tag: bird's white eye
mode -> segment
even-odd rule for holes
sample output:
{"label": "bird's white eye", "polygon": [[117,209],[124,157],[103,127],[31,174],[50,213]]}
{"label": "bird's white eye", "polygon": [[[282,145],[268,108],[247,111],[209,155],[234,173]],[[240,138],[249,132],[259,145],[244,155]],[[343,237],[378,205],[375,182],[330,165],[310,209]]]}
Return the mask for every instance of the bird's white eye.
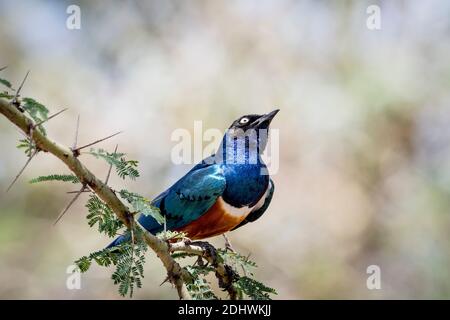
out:
{"label": "bird's white eye", "polygon": [[245,117],[240,120],[240,124],[245,124],[249,122],[249,119],[246,117]]}

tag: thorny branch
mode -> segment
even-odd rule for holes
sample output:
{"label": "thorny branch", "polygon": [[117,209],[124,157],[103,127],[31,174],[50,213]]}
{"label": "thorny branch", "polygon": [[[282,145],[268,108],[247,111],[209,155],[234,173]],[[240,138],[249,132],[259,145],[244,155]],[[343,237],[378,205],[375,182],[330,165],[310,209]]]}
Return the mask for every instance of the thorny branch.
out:
{"label": "thorny branch", "polygon": [[[52,154],[61,160],[78,178],[82,184],[88,186],[101,199],[108,205],[122,222],[129,228],[131,227],[131,222],[134,218],[128,208],[116,195],[113,190],[99,179],[89,170],[85,167],[73,153],[72,150],[53,141],[43,134],[38,130],[34,130],[30,132],[29,128],[33,127],[34,122],[12,104],[4,99],[0,99],[0,112],[32,139],[38,149]],[[191,299],[190,295],[182,278],[181,266],[171,257],[166,243],[155,236],[147,232],[144,236],[146,242],[155,252],[163,263],[171,277],[171,281],[177,289],[180,299]]]}
{"label": "thorny branch", "polygon": [[[134,222],[134,215],[107,184],[110,172],[104,183],[82,164],[78,158],[80,149],[99,142],[118,134],[118,133],[96,141],[83,147],[77,147],[79,117],[77,123],[75,141],[71,148],[61,145],[47,137],[38,130],[32,130],[36,125],[33,120],[26,116],[17,105],[0,98],[0,113],[24,132],[34,144],[36,149],[27,162],[27,165],[38,151],[42,151],[51,153],[63,162],[78,178],[82,185],[80,190],[64,210],[58,219],[65,213],[82,192],[85,192],[88,188],[107,204],[121,221],[130,229]],[[167,271],[169,280],[176,288],[180,299],[192,299],[185,284],[190,278],[189,273],[180,266],[170,254],[176,251],[182,251],[196,255],[205,259],[214,269],[219,282],[219,286],[228,292],[231,299],[237,299],[237,292],[233,286],[233,280],[236,275],[232,268],[224,264],[217,259],[216,249],[208,243],[199,241],[193,242],[185,240],[174,243],[169,243],[148,232],[144,232],[144,238],[146,243],[156,254],[163,264]]]}

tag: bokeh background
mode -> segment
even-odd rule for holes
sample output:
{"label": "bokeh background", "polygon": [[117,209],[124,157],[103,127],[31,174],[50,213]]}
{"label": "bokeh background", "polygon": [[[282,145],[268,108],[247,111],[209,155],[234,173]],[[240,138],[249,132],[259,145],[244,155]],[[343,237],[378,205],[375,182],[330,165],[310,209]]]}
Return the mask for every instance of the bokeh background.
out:
{"label": "bokeh background", "polygon": [[[272,204],[262,219],[228,235],[237,250],[252,257],[258,263],[257,278],[277,289],[281,299],[340,298],[450,298],[450,3],[446,1],[162,1],[0,1],[0,66],[9,65],[0,75],[18,86],[27,70],[31,70],[22,95],[33,97],[55,111],[67,106],[71,109],[48,124],[48,134],[63,144],[72,145],[77,114],[81,118],[79,143],[85,143],[123,129],[124,133],[100,146],[111,150],[117,142],[120,150],[140,161],[141,177],[135,183],[112,177],[112,187],[131,189],[152,198],[180,177],[190,166],[173,166],[170,156],[174,144],[169,137],[177,127],[192,131],[194,120],[203,120],[203,127],[224,129],[242,114],[268,112],[276,106],[282,109],[272,126],[280,130],[280,168],[273,178],[277,188]],[[39,154],[9,193],[3,192],[27,159],[15,146],[21,136],[12,124],[0,118],[0,298],[120,299],[107,270],[96,267],[82,277],[82,290],[66,289],[67,268],[76,258],[103,247],[109,240],[87,226],[83,197],[55,227],[52,222],[70,199],[71,186],[57,183],[30,185],[28,179],[51,172],[67,173],[67,169],[50,155]],[[177,297],[170,285],[159,286],[165,275],[159,261],[149,253],[144,288],[137,292],[136,298],[172,299]],[[81,30],[66,29],[67,8],[72,3],[81,7]],[[381,7],[381,30],[368,30],[366,8],[373,3]],[[368,265],[381,267],[382,290],[367,290]],[[105,163],[85,156],[81,158],[98,176],[107,175]],[[211,241],[222,247],[223,239],[219,236]]]}

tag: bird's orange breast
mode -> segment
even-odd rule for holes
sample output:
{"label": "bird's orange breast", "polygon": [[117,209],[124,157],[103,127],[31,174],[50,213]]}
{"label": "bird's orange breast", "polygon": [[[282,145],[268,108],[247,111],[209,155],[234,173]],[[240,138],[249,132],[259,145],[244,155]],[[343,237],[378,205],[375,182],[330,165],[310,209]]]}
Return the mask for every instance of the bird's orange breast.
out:
{"label": "bird's orange breast", "polygon": [[240,209],[239,213],[229,211],[228,205],[224,202],[222,198],[218,198],[215,204],[204,214],[196,220],[180,228],[176,229],[178,231],[185,232],[190,239],[196,240],[210,237],[222,234],[228,232],[242,222],[251,210],[250,208]]}

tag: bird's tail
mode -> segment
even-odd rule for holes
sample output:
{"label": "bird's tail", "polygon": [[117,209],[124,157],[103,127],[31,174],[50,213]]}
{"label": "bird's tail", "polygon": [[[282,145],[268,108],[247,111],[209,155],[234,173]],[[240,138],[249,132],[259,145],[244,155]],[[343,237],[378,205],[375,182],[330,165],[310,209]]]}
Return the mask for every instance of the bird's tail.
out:
{"label": "bird's tail", "polygon": [[118,237],[111,243],[105,248],[108,249],[109,249],[119,245],[130,240],[130,234],[128,233],[124,235],[122,235]]}

